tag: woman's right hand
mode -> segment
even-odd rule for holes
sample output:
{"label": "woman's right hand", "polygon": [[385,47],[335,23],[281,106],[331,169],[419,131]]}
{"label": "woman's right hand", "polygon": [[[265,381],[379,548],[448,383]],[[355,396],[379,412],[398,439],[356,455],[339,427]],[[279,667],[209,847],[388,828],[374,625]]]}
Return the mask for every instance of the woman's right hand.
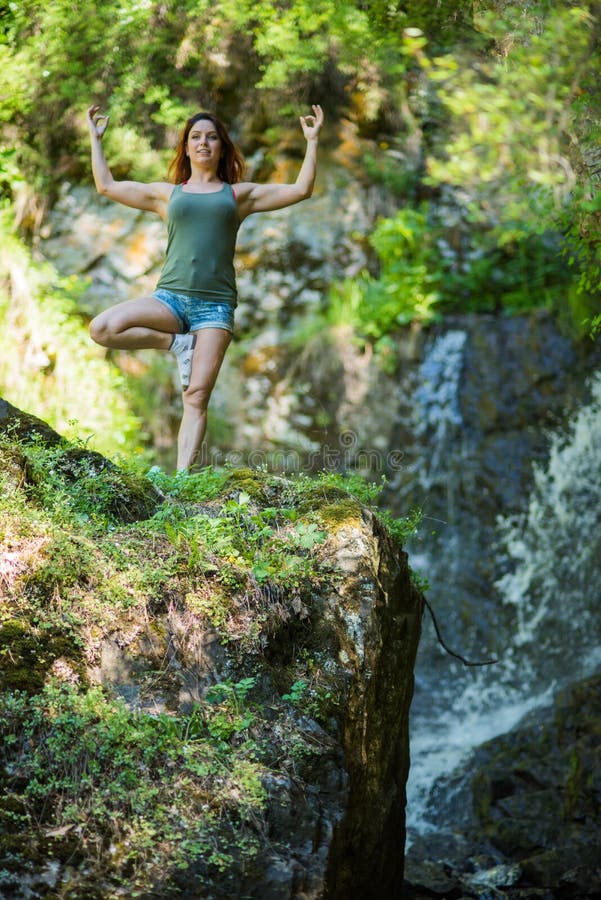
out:
{"label": "woman's right hand", "polygon": [[90,131],[91,137],[95,137],[96,139],[100,140],[104,134],[108,125],[109,119],[109,115],[98,115],[100,107],[96,105],[93,105],[88,108],[87,118],[88,116],[88,126]]}

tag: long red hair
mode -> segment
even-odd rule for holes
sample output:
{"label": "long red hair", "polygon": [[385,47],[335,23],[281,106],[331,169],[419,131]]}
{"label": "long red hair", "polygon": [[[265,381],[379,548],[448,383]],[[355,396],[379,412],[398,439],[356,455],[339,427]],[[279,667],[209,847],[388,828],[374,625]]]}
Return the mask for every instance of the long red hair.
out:
{"label": "long red hair", "polygon": [[222,152],[217,174],[222,181],[232,184],[241,181],[245,168],[244,160],[240,152],[235,146],[222,122],[213,114],[206,112],[201,112],[189,118],[180,136],[176,150],[176,154],[168,168],[168,177],[176,184],[187,181],[191,175],[191,165],[186,152],[188,136],[193,125],[200,120],[208,120],[212,122],[222,143]]}

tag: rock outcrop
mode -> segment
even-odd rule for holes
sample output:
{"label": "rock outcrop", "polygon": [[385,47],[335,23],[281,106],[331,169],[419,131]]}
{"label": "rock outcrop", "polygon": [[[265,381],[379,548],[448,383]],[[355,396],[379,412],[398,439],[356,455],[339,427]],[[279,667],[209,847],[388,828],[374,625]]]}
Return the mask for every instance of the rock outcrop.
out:
{"label": "rock outcrop", "polygon": [[[411,580],[406,556],[372,509],[326,479],[285,479],[249,469],[226,469],[170,478],[156,471],[148,479],[78,456],[87,476],[74,472],[73,448],[56,439],[37,421],[4,404],[0,442],[4,544],[1,557],[0,700],[2,824],[0,890],[5,897],[180,896],[191,898],[398,898],[403,878],[405,785],[408,769],[408,718],[423,599]],[[146,508],[124,513],[125,488],[149,501]]]}
{"label": "rock outcrop", "polygon": [[478,748],[455,798],[457,828],[452,832],[420,839],[409,852],[404,895],[410,900],[438,897],[457,898],[572,898],[576,900],[598,897],[601,890],[601,787],[598,762],[601,728],[601,675],[570,686],[558,695],[552,707],[532,713],[518,728]]}

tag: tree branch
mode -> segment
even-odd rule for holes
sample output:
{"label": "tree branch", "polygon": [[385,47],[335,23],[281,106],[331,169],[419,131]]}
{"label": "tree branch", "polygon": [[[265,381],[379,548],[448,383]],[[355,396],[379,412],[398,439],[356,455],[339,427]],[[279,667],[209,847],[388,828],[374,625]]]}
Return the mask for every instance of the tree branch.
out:
{"label": "tree branch", "polygon": [[450,649],[446,644],[442,637],[438,623],[432,607],[424,596],[424,602],[430,613],[436,633],[438,641],[446,652],[451,656],[461,661],[465,666],[472,667],[476,667],[489,665],[497,663],[498,659],[492,659],[481,661],[471,661]]}

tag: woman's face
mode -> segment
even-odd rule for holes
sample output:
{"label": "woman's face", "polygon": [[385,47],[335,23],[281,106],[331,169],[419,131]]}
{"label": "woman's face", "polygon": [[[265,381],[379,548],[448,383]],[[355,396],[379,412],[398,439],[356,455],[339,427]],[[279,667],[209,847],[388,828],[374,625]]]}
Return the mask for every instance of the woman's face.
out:
{"label": "woman's face", "polygon": [[213,122],[207,119],[201,119],[193,124],[189,132],[187,142],[187,153],[191,162],[204,168],[217,168],[221,156],[222,144]]}

